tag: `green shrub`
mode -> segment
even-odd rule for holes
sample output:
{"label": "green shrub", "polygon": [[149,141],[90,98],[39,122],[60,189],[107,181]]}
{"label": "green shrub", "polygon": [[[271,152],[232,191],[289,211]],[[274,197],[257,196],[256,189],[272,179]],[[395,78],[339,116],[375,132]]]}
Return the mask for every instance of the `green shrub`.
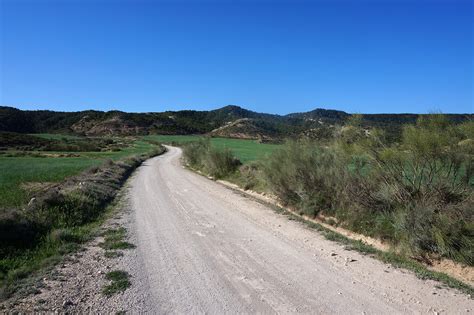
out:
{"label": "green shrub", "polygon": [[242,165],[239,169],[238,175],[236,179],[240,185],[242,187],[246,190],[252,189],[261,191],[266,189],[266,185],[262,168],[262,162],[249,162],[249,163]]}
{"label": "green shrub", "polygon": [[316,215],[319,211],[324,210],[330,212],[336,209],[339,204],[338,199],[347,171],[345,167],[341,167],[341,160],[334,150],[317,146],[315,143],[307,141],[298,142],[294,141],[289,141],[282,148],[277,150],[272,154],[264,165],[264,172],[270,188],[283,203],[293,206],[299,207],[305,213],[309,215]]}
{"label": "green shrub", "polygon": [[394,218],[392,224],[398,227],[398,233],[395,228],[392,235],[384,235],[393,241],[407,246],[414,254],[433,253],[470,264],[474,263],[471,255],[473,228],[469,222],[473,222],[473,182],[474,158],[464,147],[457,144],[463,140],[463,135],[441,115],[434,115],[421,118],[416,125],[404,127],[400,145],[374,147],[363,143],[362,147],[368,155],[366,165],[356,165],[355,170],[349,175],[348,195],[354,204],[353,208],[369,214],[374,218],[385,216]]}
{"label": "green shrub", "polygon": [[11,209],[9,210],[4,210],[0,211],[0,254],[5,254],[12,250],[29,247],[33,244],[35,244],[37,239],[47,230],[47,227],[40,223],[33,220],[18,210]]}
{"label": "green shrub", "polygon": [[426,257],[432,255],[447,257],[470,265],[474,264],[473,250],[474,243],[474,138],[474,123],[469,121],[457,126],[449,122],[444,115],[422,115],[416,124],[403,127],[399,143],[388,143],[383,132],[376,130],[365,130],[356,116],[341,130],[332,143],[321,145],[315,142],[303,141],[289,141],[279,150],[274,151],[263,167],[268,186],[283,203],[297,208],[301,212],[313,216],[322,211],[327,214],[336,216],[340,224],[357,232],[380,238],[407,250],[408,254]]}
{"label": "green shrub", "polygon": [[183,146],[183,156],[186,162],[192,167],[201,170],[205,173],[217,179],[225,177],[237,171],[237,170],[241,163],[232,153],[229,149],[222,149],[224,150],[213,148],[210,144],[209,139],[191,142]]}

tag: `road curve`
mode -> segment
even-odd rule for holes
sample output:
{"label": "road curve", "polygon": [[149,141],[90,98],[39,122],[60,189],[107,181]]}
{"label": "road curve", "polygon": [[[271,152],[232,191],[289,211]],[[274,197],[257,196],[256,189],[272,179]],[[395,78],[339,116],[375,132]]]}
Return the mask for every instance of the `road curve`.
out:
{"label": "road curve", "polygon": [[168,146],[168,153],[145,162],[132,178],[129,193],[131,211],[129,229],[137,248],[128,264],[131,271],[133,286],[123,298],[131,300],[132,312],[172,313],[337,313],[341,314],[420,313],[466,313],[474,309],[473,300],[458,291],[440,288],[437,282],[419,280],[409,272],[393,268],[376,260],[345,249],[339,244],[325,240],[322,236],[298,223],[276,213],[264,206],[182,167],[180,161],[181,149]]}

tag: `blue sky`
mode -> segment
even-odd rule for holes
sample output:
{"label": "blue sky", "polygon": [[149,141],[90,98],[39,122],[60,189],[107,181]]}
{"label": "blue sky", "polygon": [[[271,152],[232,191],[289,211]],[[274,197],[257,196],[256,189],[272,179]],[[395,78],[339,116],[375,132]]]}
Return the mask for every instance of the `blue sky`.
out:
{"label": "blue sky", "polygon": [[150,1],[74,0],[52,1],[1,0],[0,104],[26,109],[48,109],[66,111],[90,109],[108,110],[113,109],[137,112],[189,109],[207,110],[233,103],[255,111],[283,114],[310,110],[317,107],[337,109],[358,113],[403,112],[424,113],[434,111],[465,113],[474,113],[473,24],[473,2],[453,0],[441,1],[342,1]]}

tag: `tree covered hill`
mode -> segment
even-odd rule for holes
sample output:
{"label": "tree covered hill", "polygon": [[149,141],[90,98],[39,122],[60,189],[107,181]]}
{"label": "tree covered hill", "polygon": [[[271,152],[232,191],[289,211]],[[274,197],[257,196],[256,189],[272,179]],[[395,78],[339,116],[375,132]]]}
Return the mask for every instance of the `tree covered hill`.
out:
{"label": "tree covered hill", "polygon": [[[269,138],[276,139],[288,137],[296,137],[311,130],[317,130],[345,124],[352,114],[337,110],[317,109],[303,113],[294,113],[283,116],[279,115],[254,112],[234,105],[229,105],[218,109],[207,111],[188,110],[144,113],[129,113],[118,111],[110,111],[106,112],[92,110],[76,112],[60,112],[44,110],[25,111],[10,107],[0,106],[0,131],[23,133],[67,133],[93,136],[108,135],[163,134],[206,134],[226,136],[237,134],[247,138]],[[419,116],[418,114],[362,114],[362,124],[367,128],[378,127],[396,135],[404,124],[414,123]],[[474,114],[447,114],[448,118],[454,123],[459,123],[474,118]]]}

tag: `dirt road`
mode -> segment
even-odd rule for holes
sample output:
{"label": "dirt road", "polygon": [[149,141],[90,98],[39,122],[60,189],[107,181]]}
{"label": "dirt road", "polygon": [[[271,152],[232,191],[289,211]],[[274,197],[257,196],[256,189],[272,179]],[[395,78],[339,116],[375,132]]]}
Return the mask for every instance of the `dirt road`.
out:
{"label": "dirt road", "polygon": [[254,201],[248,199],[214,182],[183,168],[180,163],[181,150],[177,148],[169,148],[169,152],[144,163],[133,177],[130,190],[131,213],[130,232],[137,249],[125,265],[131,271],[133,286],[122,298],[129,300],[130,311],[145,311],[159,313],[275,313],[368,313],[466,313],[474,309],[474,301],[467,296],[454,290],[441,288],[437,282],[420,280],[409,272],[392,268],[378,261],[344,249],[340,245],[326,240],[318,234]]}

